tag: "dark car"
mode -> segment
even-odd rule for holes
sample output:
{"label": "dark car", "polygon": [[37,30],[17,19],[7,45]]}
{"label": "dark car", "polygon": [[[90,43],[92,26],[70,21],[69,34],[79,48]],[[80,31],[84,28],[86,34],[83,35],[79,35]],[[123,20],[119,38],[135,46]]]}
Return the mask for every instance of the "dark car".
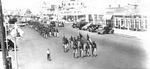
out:
{"label": "dark car", "polygon": [[58,22],[58,27],[64,27],[64,23],[62,22]]}
{"label": "dark car", "polygon": [[55,21],[51,21],[50,24],[52,27],[56,27],[56,22]]}
{"label": "dark car", "polygon": [[72,27],[75,28],[79,28],[79,30],[81,30],[83,26],[84,26],[89,22],[81,21],[79,22],[73,23]]}
{"label": "dark car", "polygon": [[91,24],[93,25],[89,26],[88,31],[91,32],[96,32],[96,30],[101,26],[99,25],[93,24],[95,25]]}
{"label": "dark car", "polygon": [[98,28],[97,31],[98,34],[113,34],[114,33],[114,29],[111,28],[113,27],[107,26],[102,26]]}
{"label": "dark car", "polygon": [[80,29],[84,30],[88,30],[89,28],[89,27],[93,24],[89,23],[85,25]]}

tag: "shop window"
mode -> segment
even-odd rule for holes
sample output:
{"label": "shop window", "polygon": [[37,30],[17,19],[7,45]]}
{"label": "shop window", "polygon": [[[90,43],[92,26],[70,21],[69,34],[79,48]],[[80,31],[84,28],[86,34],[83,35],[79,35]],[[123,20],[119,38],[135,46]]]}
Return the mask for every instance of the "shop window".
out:
{"label": "shop window", "polygon": [[145,29],[147,29],[147,20],[145,20]]}
{"label": "shop window", "polygon": [[70,6],[70,3],[67,4]]}
{"label": "shop window", "polygon": [[138,19],[136,19],[135,22],[135,29],[139,28],[138,27]]}
{"label": "shop window", "polygon": [[126,28],[127,28],[129,23],[128,19],[126,19]]}
{"label": "shop window", "polygon": [[124,23],[123,19],[121,19],[121,25],[125,24]]}
{"label": "shop window", "polygon": [[117,18],[116,21],[116,28],[118,28],[119,22]]}

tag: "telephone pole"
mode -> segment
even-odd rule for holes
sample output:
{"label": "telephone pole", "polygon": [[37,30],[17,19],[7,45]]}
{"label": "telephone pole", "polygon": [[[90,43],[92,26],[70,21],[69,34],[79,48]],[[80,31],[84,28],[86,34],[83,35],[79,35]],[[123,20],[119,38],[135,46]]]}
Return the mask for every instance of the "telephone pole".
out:
{"label": "telephone pole", "polygon": [[5,38],[5,31],[3,23],[3,17],[2,8],[2,4],[1,0],[0,1],[0,22],[1,26],[0,24],[1,28],[1,45],[3,58],[3,63],[4,69],[7,69],[6,54],[5,43],[4,44]]}

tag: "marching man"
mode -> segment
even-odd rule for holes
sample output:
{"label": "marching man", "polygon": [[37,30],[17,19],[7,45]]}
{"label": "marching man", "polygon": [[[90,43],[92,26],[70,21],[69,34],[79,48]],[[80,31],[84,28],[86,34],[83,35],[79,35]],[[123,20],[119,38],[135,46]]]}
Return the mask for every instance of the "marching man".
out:
{"label": "marching man", "polygon": [[96,49],[97,51],[97,46],[95,42],[96,41],[93,41],[93,45],[92,56],[96,56],[95,57],[97,56]]}
{"label": "marching man", "polygon": [[59,32],[57,28],[56,31],[56,37],[59,37]]}

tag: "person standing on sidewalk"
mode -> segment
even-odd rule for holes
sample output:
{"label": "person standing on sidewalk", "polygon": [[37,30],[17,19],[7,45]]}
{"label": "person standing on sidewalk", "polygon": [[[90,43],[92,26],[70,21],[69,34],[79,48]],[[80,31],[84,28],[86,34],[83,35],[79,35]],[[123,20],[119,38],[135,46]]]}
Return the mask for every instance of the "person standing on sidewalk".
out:
{"label": "person standing on sidewalk", "polygon": [[59,32],[57,28],[56,31],[56,37],[59,37]]}
{"label": "person standing on sidewalk", "polygon": [[47,60],[50,61],[51,61],[51,59],[50,50],[48,48],[46,54],[47,52]]}

